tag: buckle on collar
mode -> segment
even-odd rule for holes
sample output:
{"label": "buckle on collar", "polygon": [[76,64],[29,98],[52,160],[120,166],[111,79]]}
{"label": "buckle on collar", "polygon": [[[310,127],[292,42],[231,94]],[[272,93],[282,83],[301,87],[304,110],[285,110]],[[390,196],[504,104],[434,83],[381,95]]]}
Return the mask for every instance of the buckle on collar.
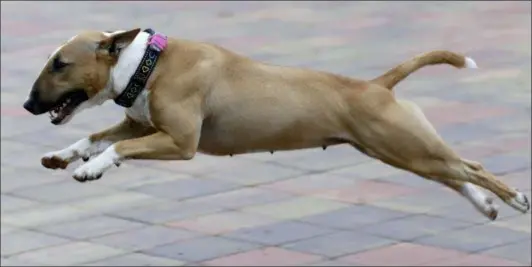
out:
{"label": "buckle on collar", "polygon": [[154,33],[156,34],[151,35],[149,39],[148,44],[151,48],[159,52],[160,52],[165,49],[165,48],[167,45],[167,38],[166,36],[159,33]]}

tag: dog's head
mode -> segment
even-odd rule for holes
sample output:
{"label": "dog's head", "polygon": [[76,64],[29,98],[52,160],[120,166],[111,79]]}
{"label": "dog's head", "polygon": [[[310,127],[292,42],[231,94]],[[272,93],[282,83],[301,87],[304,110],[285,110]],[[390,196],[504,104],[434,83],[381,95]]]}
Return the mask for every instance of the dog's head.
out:
{"label": "dog's head", "polygon": [[34,83],[27,101],[23,104],[24,108],[33,114],[38,115],[49,112],[53,124],[57,125],[66,123],[80,110],[102,103],[111,97],[108,93],[112,92],[111,70],[118,60],[119,51],[128,46],[141,30],[137,28],[129,31],[121,31],[112,33],[98,32],[85,32],[72,38],[53,52]]}

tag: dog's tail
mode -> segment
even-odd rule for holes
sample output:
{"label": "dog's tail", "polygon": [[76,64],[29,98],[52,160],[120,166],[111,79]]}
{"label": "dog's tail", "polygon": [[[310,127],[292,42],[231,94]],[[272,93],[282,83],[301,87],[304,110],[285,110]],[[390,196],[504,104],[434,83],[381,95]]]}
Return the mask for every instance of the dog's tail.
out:
{"label": "dog's tail", "polygon": [[428,65],[449,64],[457,68],[477,68],[477,65],[473,59],[453,52],[443,50],[433,51],[416,56],[404,62],[380,76],[370,81],[392,90],[393,87],[412,73],[421,68]]}

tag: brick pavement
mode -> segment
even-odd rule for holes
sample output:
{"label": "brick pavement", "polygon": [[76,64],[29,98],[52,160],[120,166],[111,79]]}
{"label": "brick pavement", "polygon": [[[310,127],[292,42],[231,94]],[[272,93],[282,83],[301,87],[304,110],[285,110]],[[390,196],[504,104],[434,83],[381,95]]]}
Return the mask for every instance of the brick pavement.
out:
{"label": "brick pavement", "polygon": [[447,141],[463,154],[479,160],[510,184],[519,187],[530,196],[531,2],[417,2],[407,3],[371,2],[6,2],[1,3],[1,156],[1,265],[7,265],[200,265],[310,265],[314,266],[375,265],[531,265],[531,218],[503,206],[498,221],[490,223],[456,194],[419,178],[372,161],[346,146],[271,154],[267,153],[218,158],[201,155],[191,162],[130,162],[110,171],[100,181],[81,185],[70,178],[76,163],[65,171],[51,171],[40,167],[39,158],[45,152],[62,148],[89,133],[118,121],[122,113],[111,103],[79,115],[66,127],[53,127],[44,117],[32,117],[21,108],[33,80],[52,49],[82,29],[106,30],[133,27],[151,27],[177,37],[214,42],[255,58],[273,63],[307,67],[360,77],[372,78],[395,64],[419,52],[434,49],[449,49],[466,53],[476,59],[481,69],[473,71],[458,71],[447,66],[423,69],[399,85],[396,94],[416,100]]}

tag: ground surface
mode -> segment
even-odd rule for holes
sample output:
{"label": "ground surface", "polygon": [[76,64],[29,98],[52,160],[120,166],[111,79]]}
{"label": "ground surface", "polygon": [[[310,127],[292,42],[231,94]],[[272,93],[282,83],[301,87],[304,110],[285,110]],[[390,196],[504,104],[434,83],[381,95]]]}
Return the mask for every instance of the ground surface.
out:
{"label": "ground surface", "polygon": [[79,184],[70,177],[77,164],[64,171],[51,171],[40,167],[40,156],[45,152],[60,149],[92,132],[117,122],[122,116],[120,109],[111,103],[79,115],[66,127],[53,127],[46,117],[32,117],[20,107],[49,52],[82,29],[109,30],[148,26],[173,36],[214,42],[257,59],[279,64],[308,67],[364,78],[373,78],[400,61],[421,52],[434,49],[452,49],[475,58],[481,69],[459,71],[446,66],[429,68],[420,71],[398,86],[397,95],[417,101],[448,142],[465,156],[482,162],[508,184],[518,187],[530,196],[531,42],[530,2],[421,2],[413,3],[359,2],[279,2],[275,3],[219,2],[131,2],[1,2],[1,139],[1,265],[55,264],[116,265],[138,264],[165,265],[390,265],[531,265],[531,214],[522,215],[503,205],[498,221],[489,223],[458,195],[424,180],[368,159],[347,146],[303,151],[216,158],[200,155],[191,162],[129,162],[108,172],[97,183]]}

